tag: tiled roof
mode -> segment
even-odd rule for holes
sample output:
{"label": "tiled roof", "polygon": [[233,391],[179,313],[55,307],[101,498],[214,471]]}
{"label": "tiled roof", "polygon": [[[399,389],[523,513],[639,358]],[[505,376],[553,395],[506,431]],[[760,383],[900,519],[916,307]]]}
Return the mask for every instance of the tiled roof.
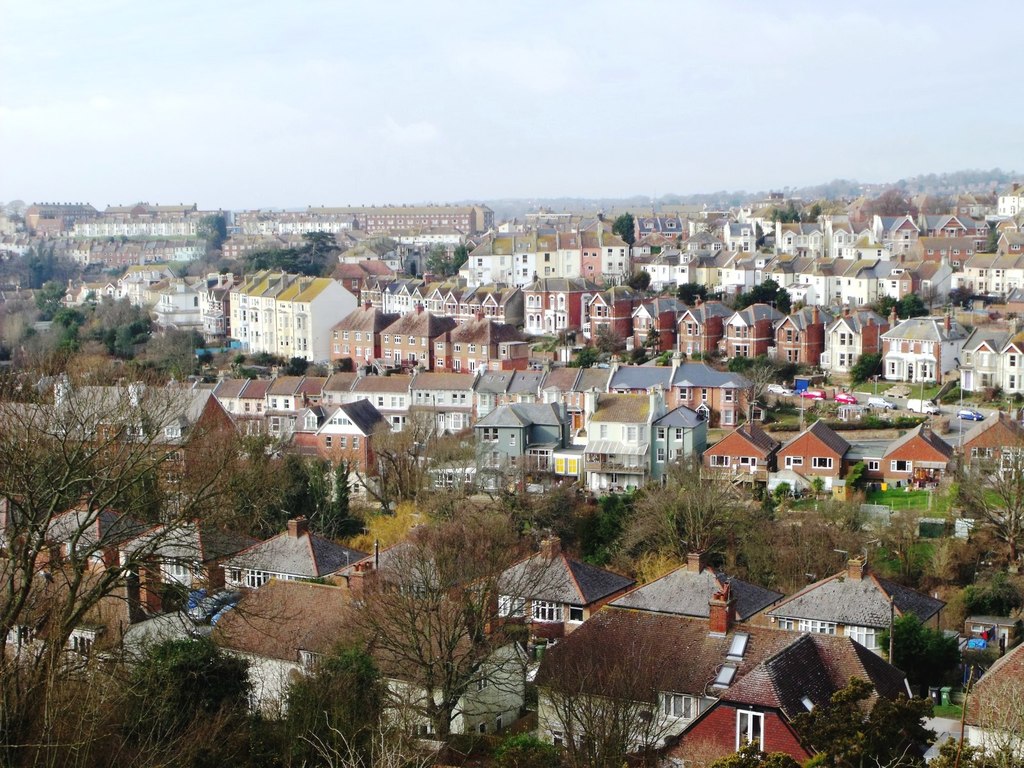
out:
{"label": "tiled roof", "polygon": [[996,412],[996,418],[975,423],[963,436],[962,443],[966,445],[978,438],[990,429],[995,427],[1001,425],[1010,430],[1017,435],[1018,440],[1024,439],[1024,428],[1014,419],[1004,412]]}
{"label": "tiled roof", "polygon": [[472,390],[476,378],[473,374],[430,372],[421,372],[414,376],[411,385],[411,390],[439,390],[462,391]]}
{"label": "tiled roof", "polygon": [[554,368],[547,373],[544,378],[541,385],[541,390],[554,389],[563,392],[568,392],[572,391],[575,384],[581,373],[581,369],[565,367],[563,368]]}
{"label": "tiled roof", "polygon": [[949,459],[953,457],[953,449],[951,445],[934,433],[927,424],[923,423],[891,443],[882,458],[884,459],[894,453],[907,444],[917,439],[921,440],[930,446],[933,450]]}
{"label": "tiled roof", "polygon": [[646,423],[650,413],[650,400],[647,394],[600,394],[598,398],[597,407],[591,419],[592,422]]}
{"label": "tiled roof", "polygon": [[347,392],[351,390],[358,377],[356,373],[333,373],[327,380],[324,385],[323,392]]}
{"label": "tiled roof", "polygon": [[780,449],[784,451],[791,445],[807,434],[811,434],[815,436],[829,448],[840,456],[844,456],[850,448],[850,444],[837,433],[825,424],[824,421],[819,420],[790,440]]}
{"label": "tiled roof", "polygon": [[767,612],[769,616],[817,620],[865,627],[888,628],[890,619],[890,595],[899,614],[913,613],[925,622],[944,606],[944,602],[872,574],[866,565],[862,579],[850,578],[846,570],[811,585],[783,601]]}
{"label": "tiled roof", "polygon": [[364,307],[359,307],[333,326],[331,330],[364,331],[378,333],[395,322],[401,316],[397,313],[386,313],[376,307]]}
{"label": "tiled roof", "polygon": [[875,687],[876,695],[892,698],[908,694],[903,673],[848,637],[809,634],[801,636],[754,668],[721,696],[723,701],[738,704],[778,708],[789,718],[808,711],[803,699],[809,699],[815,707],[828,706],[833,694],[847,685],[851,677],[869,680]]}
{"label": "tiled roof", "polygon": [[348,602],[346,589],[336,586],[296,581],[274,580],[245,595],[236,608],[225,613],[214,628],[213,638],[217,644],[238,652],[298,663],[300,650],[321,654],[329,653],[336,645],[339,637],[351,620],[345,609]]}
{"label": "tiled roof", "polygon": [[264,399],[271,384],[271,380],[267,379],[251,379],[243,389],[239,397],[245,399]]}
{"label": "tiled roof", "polygon": [[635,582],[631,579],[597,567],[580,562],[561,554],[551,558],[543,554],[537,554],[513,565],[504,572],[499,581],[499,588],[514,594],[520,594],[531,599],[579,605],[588,605],[629,587]]}
{"label": "tiled roof", "polygon": [[228,378],[220,380],[214,389],[215,396],[219,399],[237,398],[241,392],[248,382],[248,379],[241,379]]}
{"label": "tiled roof", "polygon": [[412,311],[398,319],[384,329],[385,333],[407,336],[435,338],[453,329],[458,324],[453,318],[434,315],[426,311]]}
{"label": "tiled roof", "polygon": [[376,393],[380,392],[393,393],[408,393],[413,377],[409,375],[392,374],[388,376],[368,376],[358,377],[351,386],[351,392],[368,393]]}
{"label": "tiled roof", "polygon": [[476,427],[508,426],[527,427],[534,424],[558,426],[563,423],[558,407],[554,404],[530,403],[513,403],[498,406],[490,411],[476,423]]}
{"label": "tiled roof", "polygon": [[969,724],[995,730],[1000,730],[1011,734],[1024,732],[1024,714],[1019,706],[1011,705],[1013,695],[1024,690],[1024,645],[1018,645],[995,662],[973,688],[968,699],[965,721]]}
{"label": "tiled roof", "polygon": [[310,532],[301,532],[295,537],[287,531],[239,553],[228,561],[233,567],[260,570],[306,578],[318,578],[332,573],[349,564],[364,558],[365,554],[345,547]]}
{"label": "tiled roof", "polygon": [[657,387],[667,390],[671,385],[673,374],[672,368],[660,366],[621,366],[613,371],[608,386],[609,390],[647,390]]}
{"label": "tiled roof", "polygon": [[762,456],[766,456],[781,447],[781,443],[777,440],[769,435],[757,424],[748,422],[735,429],[732,434],[738,436],[750,444],[760,452]]}
{"label": "tiled roof", "polygon": [[267,392],[268,395],[291,395],[295,394],[303,377],[293,376],[279,376],[272,380],[271,384]]}
{"label": "tiled roof", "polygon": [[741,375],[736,373],[719,371],[701,362],[687,362],[679,365],[676,369],[672,381],[672,387],[705,387],[709,388],[722,387],[745,389],[751,386],[751,382]]}
{"label": "tiled roof", "polygon": [[706,618],[710,615],[709,602],[714,594],[721,591],[727,583],[730,587],[732,596],[736,599],[736,615],[739,620],[744,621],[781,599],[784,595],[726,575],[706,567],[698,573],[683,566],[613,601],[612,606],[701,618]]}
{"label": "tiled roof", "polygon": [[608,392],[608,382],[610,378],[610,371],[598,368],[588,368],[581,371],[579,378],[576,383],[574,391],[581,392],[586,392],[596,389],[600,392]]}

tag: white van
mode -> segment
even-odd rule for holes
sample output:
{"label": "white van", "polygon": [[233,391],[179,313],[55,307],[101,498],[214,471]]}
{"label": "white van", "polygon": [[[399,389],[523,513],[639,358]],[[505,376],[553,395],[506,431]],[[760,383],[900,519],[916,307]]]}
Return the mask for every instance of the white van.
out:
{"label": "white van", "polygon": [[913,399],[909,399],[907,403],[908,410],[917,413],[933,415],[942,413],[940,407],[930,400]]}

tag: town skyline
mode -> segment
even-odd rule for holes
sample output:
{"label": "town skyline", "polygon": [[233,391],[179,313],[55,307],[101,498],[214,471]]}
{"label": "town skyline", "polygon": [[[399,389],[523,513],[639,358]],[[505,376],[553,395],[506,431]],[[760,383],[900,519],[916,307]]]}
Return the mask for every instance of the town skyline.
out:
{"label": "town skyline", "polygon": [[769,8],[641,3],[626,11],[605,2],[587,10],[527,4],[519,15],[465,14],[456,2],[425,8],[405,3],[341,9],[327,3],[303,2],[283,15],[271,6],[182,4],[173,17],[116,0],[97,6],[3,2],[0,67],[32,77],[5,78],[0,88],[0,141],[12,148],[3,176],[4,198],[86,200],[115,204],[138,200],[185,201],[203,189],[201,203],[230,209],[414,201],[490,200],[499,198],[649,196],[705,190],[799,187],[831,177],[867,179],[899,178],[946,168],[1024,167],[1024,108],[1009,99],[986,119],[939,94],[960,93],[975,106],[986,83],[999,83],[998,51],[1011,49],[1020,7],[993,2],[991,14],[1009,22],[983,25],[992,64],[965,66],[961,57],[935,54],[961,48],[962,30],[948,19],[960,10],[951,3],[866,4],[839,12],[800,2]]}

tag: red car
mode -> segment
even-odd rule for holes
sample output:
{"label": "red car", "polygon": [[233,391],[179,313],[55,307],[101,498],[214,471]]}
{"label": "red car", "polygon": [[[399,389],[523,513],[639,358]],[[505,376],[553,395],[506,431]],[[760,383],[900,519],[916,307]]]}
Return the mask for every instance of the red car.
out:
{"label": "red car", "polygon": [[824,391],[815,389],[807,389],[800,392],[799,397],[812,400],[825,400],[826,396]]}
{"label": "red car", "polygon": [[847,393],[837,393],[835,397],[835,402],[843,404],[857,404],[857,400],[856,396],[851,393]]}

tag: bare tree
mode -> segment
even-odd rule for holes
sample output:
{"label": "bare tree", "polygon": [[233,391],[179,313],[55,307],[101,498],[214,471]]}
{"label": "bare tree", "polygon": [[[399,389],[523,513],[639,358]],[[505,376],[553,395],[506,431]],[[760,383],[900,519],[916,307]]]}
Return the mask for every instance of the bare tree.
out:
{"label": "bare tree", "polygon": [[394,432],[389,424],[383,423],[373,432],[372,443],[376,464],[371,473],[376,477],[359,476],[360,482],[373,497],[385,508],[390,509],[399,502],[414,499],[426,486],[426,456],[436,438],[436,426],[430,414],[425,412],[415,412],[407,419],[401,431]]}
{"label": "bare tree", "polygon": [[965,513],[978,519],[989,532],[1002,544],[1009,564],[1016,564],[1020,557],[1020,548],[1024,532],[1024,444],[1019,442],[1014,445],[1002,446],[996,455],[990,458],[976,457],[965,471],[959,485],[959,502]]}

